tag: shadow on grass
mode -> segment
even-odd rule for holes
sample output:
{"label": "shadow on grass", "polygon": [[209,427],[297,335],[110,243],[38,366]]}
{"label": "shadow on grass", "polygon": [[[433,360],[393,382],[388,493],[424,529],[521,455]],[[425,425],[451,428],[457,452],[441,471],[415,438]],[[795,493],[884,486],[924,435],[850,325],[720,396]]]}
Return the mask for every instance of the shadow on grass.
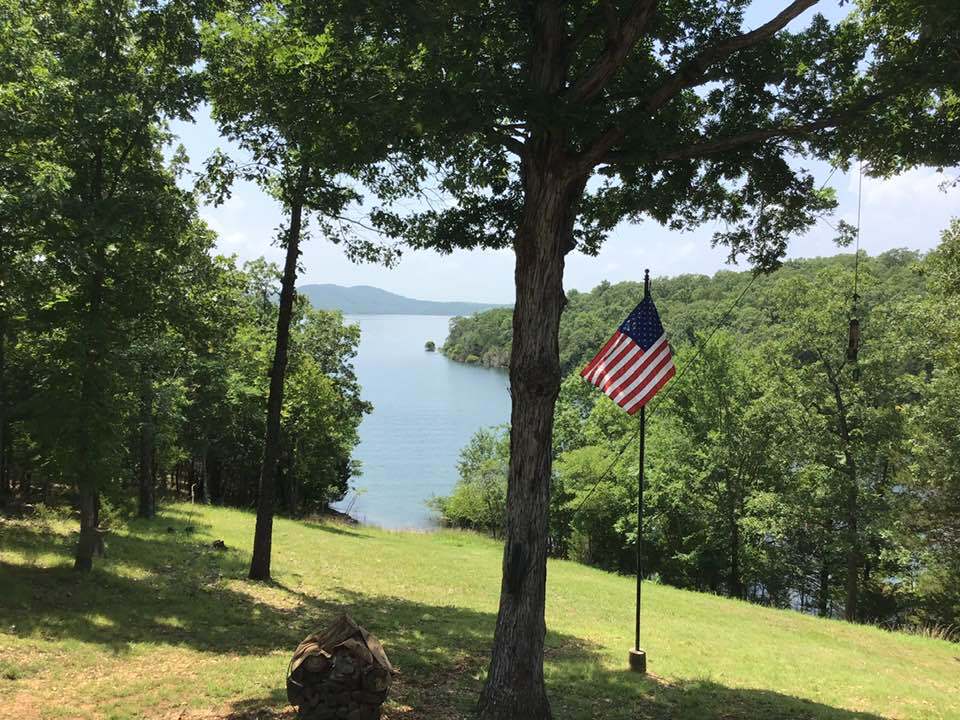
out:
{"label": "shadow on grass", "polygon": [[346,524],[341,522],[319,522],[315,520],[303,520],[299,522],[303,528],[341,536],[348,536],[352,538],[363,539],[367,539],[373,536],[362,532],[352,526]]}
{"label": "shadow on grass", "polygon": [[[210,530],[188,511],[162,517],[153,523],[134,523],[135,535],[118,535],[110,541],[109,555],[88,576],[79,576],[68,566],[73,546],[62,537],[26,525],[0,528],[0,548],[64,554],[64,564],[51,568],[0,562],[0,612],[5,630],[20,636],[94,643],[124,654],[136,641],[187,647],[204,652],[237,655],[260,655],[274,651],[291,652],[301,639],[345,611],[380,637],[399,673],[388,710],[389,719],[436,720],[470,717],[484,677],[496,614],[457,607],[413,602],[403,598],[366,594],[342,587],[326,588],[327,597],[317,597],[277,582],[266,586],[246,581],[247,558],[237,551],[218,552],[184,529]],[[839,709],[766,690],[737,689],[706,681],[665,682],[606,667],[599,660],[600,648],[572,635],[548,632],[546,657],[549,689],[556,718],[743,720],[762,718],[800,720],[878,720],[878,716]],[[236,700],[224,717],[234,720],[292,717],[286,703],[282,677],[276,677],[276,689],[264,697]],[[327,530],[325,526],[313,524],[306,527]]]}

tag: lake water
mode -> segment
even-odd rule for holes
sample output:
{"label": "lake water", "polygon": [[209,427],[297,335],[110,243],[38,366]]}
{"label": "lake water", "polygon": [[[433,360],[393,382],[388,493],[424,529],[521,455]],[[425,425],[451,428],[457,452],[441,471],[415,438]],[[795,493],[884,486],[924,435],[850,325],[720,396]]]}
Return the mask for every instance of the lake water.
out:
{"label": "lake water", "polygon": [[364,399],[371,402],[375,410],[364,418],[360,427],[360,442],[353,455],[362,462],[362,475],[350,483],[362,491],[356,496],[352,493],[334,507],[348,512],[360,521],[390,528],[431,528],[436,521],[424,503],[430,496],[447,494],[456,483],[458,454],[477,429],[507,423],[510,415],[510,399],[506,372],[452,362],[438,352],[426,352],[423,345],[430,339],[440,346],[447,337],[448,316],[359,315],[346,317],[346,321],[361,325],[361,342],[354,363]]}

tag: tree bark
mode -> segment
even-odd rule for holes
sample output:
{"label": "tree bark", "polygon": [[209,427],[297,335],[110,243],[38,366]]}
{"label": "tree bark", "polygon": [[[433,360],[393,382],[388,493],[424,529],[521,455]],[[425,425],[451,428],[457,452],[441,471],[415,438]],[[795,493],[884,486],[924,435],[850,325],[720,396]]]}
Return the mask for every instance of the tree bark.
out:
{"label": "tree bark", "polygon": [[80,524],[80,534],[76,551],[74,569],[83,572],[88,572],[92,569],[93,557],[98,545],[97,510],[96,506],[97,500],[95,492],[88,487],[81,487],[79,498]]}
{"label": "tree bark", "polygon": [[[80,533],[76,549],[74,569],[85,573],[92,569],[93,555],[101,545],[98,527],[98,469],[94,455],[100,445],[90,435],[89,424],[80,422],[75,471],[80,517]],[[102,399],[105,391],[100,348],[103,331],[102,324],[102,314],[104,275],[104,253],[101,247],[98,251],[96,270],[91,280],[90,297],[85,320],[87,324],[85,331],[86,338],[79,402],[80,411],[99,412],[103,405]]]}
{"label": "tree bark", "polygon": [[6,337],[6,317],[0,317],[0,500],[5,500],[12,495],[12,488],[10,479],[7,434],[7,406],[8,400],[6,386],[6,363],[5,359]]}
{"label": "tree bark", "polygon": [[223,467],[221,461],[214,451],[211,450],[208,444],[206,465],[208,478],[208,493],[210,502],[216,505],[223,505]]}
{"label": "tree bark", "polygon": [[858,619],[859,579],[861,556],[858,528],[859,510],[859,493],[857,468],[853,452],[851,431],[847,408],[836,374],[827,366],[828,376],[832,385],[837,411],[838,433],[841,441],[844,458],[844,468],[847,478],[845,512],[846,518],[846,594],[844,610],[844,619],[852,623]]}
{"label": "tree bark", "polygon": [[731,493],[731,497],[729,505],[730,542],[729,551],[730,555],[729,560],[730,567],[729,590],[732,597],[743,599],[744,593],[740,567],[740,531],[737,512],[735,493]]}
{"label": "tree bark", "polygon": [[572,231],[577,204],[583,192],[584,180],[571,178],[565,173],[561,143],[546,134],[536,142],[522,169],[525,192],[524,214],[514,242],[516,295],[510,375],[512,401],[509,475],[501,595],[489,673],[479,701],[480,720],[547,720],[551,715],[543,678],[543,652],[546,628],[544,619],[549,502],[551,478],[553,413],[560,383],[558,336],[560,315],[565,302],[562,283],[565,253],[573,247]]}
{"label": "tree bark", "polygon": [[290,210],[290,224],[287,236],[285,264],[282,278],[274,358],[271,366],[264,453],[261,468],[254,545],[249,577],[255,580],[269,580],[270,574],[273,518],[276,498],[276,485],[280,447],[281,415],[292,311],[296,293],[295,286],[302,223],[304,192],[309,168],[302,166]]}
{"label": "tree bark", "polygon": [[844,616],[847,621],[854,622],[859,619],[859,580],[861,557],[858,529],[858,514],[859,496],[855,470],[851,464],[849,484],[847,491],[846,519],[847,525],[846,584],[846,598]]}
{"label": "tree bark", "polygon": [[0,299],[0,500],[4,500],[12,496],[12,487],[10,473],[10,460],[8,452],[8,431],[7,408],[9,402],[6,379],[6,350],[8,327],[7,305],[5,296],[9,285],[6,274],[9,263],[6,239],[6,233],[0,231],[0,291],[3,295]]}
{"label": "tree bark", "polygon": [[140,414],[139,451],[139,466],[138,470],[139,488],[139,500],[138,513],[139,517],[149,519],[155,517],[155,497],[153,463],[155,434],[154,429],[153,412],[154,390],[149,368],[141,367],[139,403]]}

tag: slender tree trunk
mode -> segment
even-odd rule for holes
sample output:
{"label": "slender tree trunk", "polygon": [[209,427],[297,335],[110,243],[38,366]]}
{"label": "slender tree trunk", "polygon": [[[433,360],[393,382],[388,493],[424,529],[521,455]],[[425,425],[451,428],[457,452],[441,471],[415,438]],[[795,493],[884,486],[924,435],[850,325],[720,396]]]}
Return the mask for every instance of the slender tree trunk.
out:
{"label": "slender tree trunk", "polygon": [[9,262],[5,232],[0,231],[0,500],[4,500],[12,496],[12,488],[10,474],[10,459],[8,453],[8,428],[7,411],[9,400],[6,381],[6,347],[8,327],[7,303],[5,298],[9,285],[6,275]]}
{"label": "slender tree trunk", "polygon": [[209,488],[207,462],[207,451],[205,447],[202,455],[198,459],[197,484],[197,495],[198,501],[208,505],[209,501]]}
{"label": "slender tree trunk", "polygon": [[255,580],[268,580],[270,576],[272,533],[280,443],[281,415],[292,311],[296,292],[295,286],[303,212],[303,196],[308,170],[305,165],[300,171],[295,196],[291,204],[289,232],[287,236],[285,266],[282,278],[274,357],[270,373],[270,379],[264,452],[261,468],[254,545],[249,577]]}
{"label": "slender tree trunk", "polygon": [[222,463],[215,453],[211,451],[208,444],[207,456],[208,486],[208,493],[210,498],[210,502],[217,505],[223,505],[222,468]]}
{"label": "slender tree trunk", "polygon": [[858,620],[859,614],[859,580],[861,557],[858,529],[858,490],[855,471],[851,464],[846,509],[847,537],[846,570],[846,598],[844,616],[847,621],[854,622]]}
{"label": "slender tree trunk", "polygon": [[93,556],[99,544],[97,522],[96,493],[89,490],[81,489],[79,497],[80,525],[80,535],[76,552],[74,569],[88,573],[92,568]]}
{"label": "slender tree trunk", "polygon": [[575,208],[583,192],[583,181],[564,176],[561,145],[547,136],[540,139],[524,164],[525,212],[514,243],[516,296],[510,374],[512,401],[510,459],[501,595],[489,674],[479,702],[481,720],[543,720],[551,717],[543,676],[543,652],[546,628],[544,616],[549,503],[551,476],[553,415],[560,382],[558,335],[560,315],[565,302],[562,284],[565,253],[571,249]]}
{"label": "slender tree trunk", "polygon": [[729,561],[730,565],[730,569],[729,588],[731,596],[742,599],[744,594],[740,566],[740,532],[734,500],[731,499],[730,505],[729,520],[731,533],[730,538],[730,557]]}
{"label": "slender tree trunk", "polygon": [[827,617],[829,612],[829,570],[827,562],[824,559],[821,563],[818,593],[818,614],[822,617]]}
{"label": "slender tree trunk", "polygon": [[7,408],[8,400],[6,384],[6,358],[5,354],[6,344],[6,317],[2,316],[0,320],[0,501],[7,499],[12,495],[12,491],[9,468],[10,462],[7,449],[8,445],[7,440],[8,427],[7,422]]}
{"label": "slender tree trunk", "polygon": [[139,458],[138,478],[139,482],[139,500],[138,513],[139,517],[149,519],[155,517],[155,494],[153,465],[155,436],[153,414],[154,392],[153,383],[149,368],[141,366],[140,375],[140,386],[139,403],[140,407]]}
{"label": "slender tree trunk", "polygon": [[282,474],[285,499],[287,505],[286,509],[291,517],[299,517],[300,511],[299,484],[292,467],[292,459],[288,454],[284,461]]}
{"label": "slender tree trunk", "polygon": [[839,383],[831,371],[831,376],[837,410],[838,427],[844,458],[844,470],[847,476],[847,487],[845,507],[846,525],[846,596],[844,610],[844,618],[852,623],[858,619],[859,580],[861,557],[861,552],[858,528],[859,512],[859,494],[857,469],[853,453],[851,433],[847,407],[842,395]]}
{"label": "slender tree trunk", "polygon": [[12,445],[9,428],[5,419],[0,418],[0,498],[11,498],[13,495],[13,486],[11,449]]}
{"label": "slender tree trunk", "polygon": [[[77,460],[75,468],[80,518],[80,535],[77,543],[74,569],[85,573],[92,569],[93,555],[100,547],[100,538],[98,526],[98,464],[94,455],[101,445],[96,438],[90,437],[89,425],[80,420],[80,437],[77,448]],[[80,409],[90,412],[97,412],[104,406],[101,401],[105,391],[100,348],[102,332],[103,263],[104,259],[101,251],[98,263],[98,270],[92,279],[91,296],[86,317],[86,344],[79,402]]]}

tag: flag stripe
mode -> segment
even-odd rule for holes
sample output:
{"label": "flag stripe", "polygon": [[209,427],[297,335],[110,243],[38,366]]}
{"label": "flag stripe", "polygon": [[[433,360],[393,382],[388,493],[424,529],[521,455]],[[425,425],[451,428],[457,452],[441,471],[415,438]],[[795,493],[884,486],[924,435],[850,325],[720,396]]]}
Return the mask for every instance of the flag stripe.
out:
{"label": "flag stripe", "polygon": [[620,334],[621,336],[616,344],[610,350],[602,361],[596,365],[589,379],[593,384],[598,385],[601,378],[608,372],[608,368],[612,367],[619,359],[634,343],[628,336]]}
{"label": "flag stripe", "polygon": [[644,386],[630,399],[622,403],[622,407],[629,412],[634,407],[639,407],[646,404],[675,372],[675,369],[671,358],[666,362],[648,384]]}
{"label": "flag stripe", "polygon": [[629,345],[621,352],[616,361],[603,375],[595,384],[605,392],[610,385],[616,381],[625,365],[633,362],[636,356],[643,353],[643,348],[633,341],[629,339]]}
{"label": "flag stripe", "polygon": [[586,376],[589,381],[594,382],[597,376],[605,367],[607,362],[618,352],[620,348],[629,338],[618,331],[613,336],[616,340],[609,348],[606,352],[594,358],[595,364],[590,373]]}
{"label": "flag stripe", "polygon": [[665,361],[671,358],[668,344],[664,343],[656,345],[654,351],[648,354],[644,361],[636,366],[635,371],[624,377],[622,381],[606,393],[612,398],[619,403],[632,396],[636,387],[648,384],[650,376],[655,374]]}
{"label": "flag stripe", "polygon": [[627,410],[628,414],[634,415],[639,409],[647,404],[663,387],[676,374],[676,368],[671,364],[668,371],[655,387],[652,388],[642,403],[638,403]]}
{"label": "flag stripe", "polygon": [[652,365],[644,375],[642,382],[635,382],[627,392],[623,393],[621,397],[615,400],[619,404],[626,409],[638,396],[642,396],[651,387],[655,385],[663,369],[669,365],[672,365],[672,358],[668,355],[658,359],[657,363]]}
{"label": "flag stripe", "polygon": [[580,373],[582,377],[587,377],[592,371],[599,360],[621,336],[618,330],[610,338],[601,350],[583,369]]}
{"label": "flag stripe", "polygon": [[622,371],[614,383],[603,390],[613,398],[638,377],[643,374],[644,369],[651,363],[656,363],[660,355],[665,352],[669,355],[669,347],[666,343],[664,335],[649,349]]}

